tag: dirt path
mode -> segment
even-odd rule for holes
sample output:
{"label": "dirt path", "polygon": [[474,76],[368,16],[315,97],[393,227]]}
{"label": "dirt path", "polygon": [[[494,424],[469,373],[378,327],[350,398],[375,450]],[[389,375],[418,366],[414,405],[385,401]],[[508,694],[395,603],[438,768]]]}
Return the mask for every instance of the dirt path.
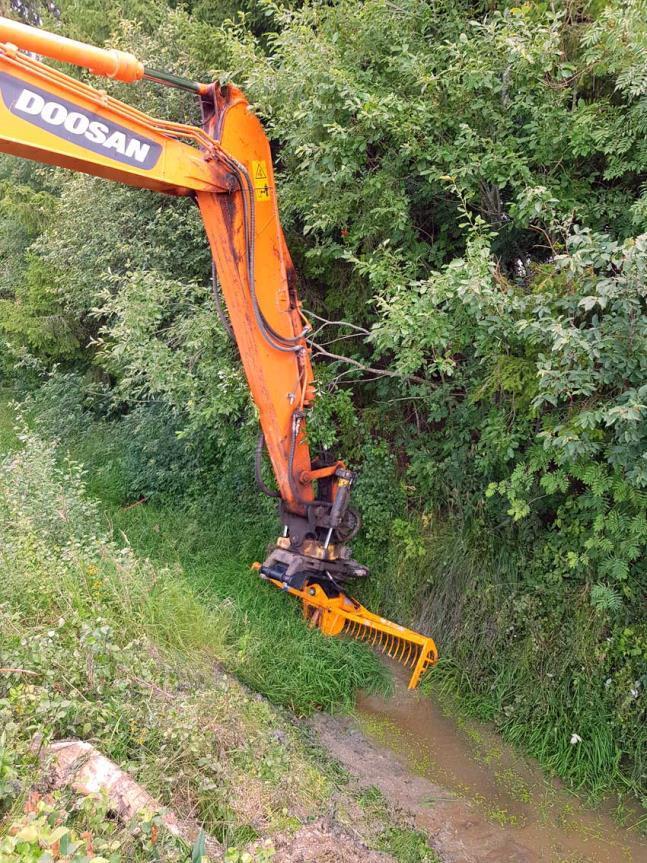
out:
{"label": "dirt path", "polygon": [[319,715],[311,721],[322,746],[352,774],[361,787],[376,787],[393,807],[408,814],[411,825],[424,832],[444,863],[647,863],[647,846],[634,832],[621,828],[607,813],[588,810],[578,799],[544,777],[538,767],[504,744],[488,726],[457,721],[444,715],[432,700],[409,693],[399,680],[393,698],[361,698],[356,718]]}

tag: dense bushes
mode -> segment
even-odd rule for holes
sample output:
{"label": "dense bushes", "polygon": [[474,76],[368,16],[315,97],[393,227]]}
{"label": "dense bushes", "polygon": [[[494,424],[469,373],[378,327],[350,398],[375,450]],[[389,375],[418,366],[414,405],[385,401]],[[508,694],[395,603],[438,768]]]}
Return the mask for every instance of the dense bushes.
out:
{"label": "dense bushes", "polygon": [[[335,351],[393,374],[383,377],[333,362],[322,373],[312,440],[338,449],[364,471],[357,493],[368,524],[364,554],[378,564],[373,590],[382,606],[433,627],[449,660],[441,676],[551,766],[592,789],[622,781],[641,784],[647,632],[641,617],[647,525],[645,272],[647,259],[645,170],[647,165],[647,9],[644,0],[511,5],[411,0],[291,4],[249,3],[227,24],[232,5],[195,4],[189,10],[143,1],[115,6],[111,39],[171,69],[197,77],[232,74],[254,99],[275,143],[284,222],[302,279],[302,294],[314,313],[359,324],[364,331],[326,325],[317,338]],[[197,215],[187,202],[174,202],[97,181],[3,161],[0,224],[0,337],[26,374],[72,365],[95,398],[93,410],[109,415],[127,414],[134,430],[163,422],[166,430],[133,497],[169,488],[181,474],[224,468],[240,490],[246,487],[254,423],[235,355],[215,323],[207,287],[209,264]],[[128,90],[125,98],[165,117],[195,117],[185,97],[149,89]],[[61,4],[64,29],[95,40],[110,36],[72,2]],[[584,741],[574,749],[568,741],[576,731]]]}

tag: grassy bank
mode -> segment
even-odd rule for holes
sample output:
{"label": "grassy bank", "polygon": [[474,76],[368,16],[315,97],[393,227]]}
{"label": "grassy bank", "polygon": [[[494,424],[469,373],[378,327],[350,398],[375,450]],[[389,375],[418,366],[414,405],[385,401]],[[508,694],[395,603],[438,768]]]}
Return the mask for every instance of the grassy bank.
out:
{"label": "grassy bank", "polygon": [[[293,642],[276,644],[272,666],[286,663],[300,629],[302,645],[283,680],[268,666],[265,688],[273,690],[277,699],[312,706],[317,699],[330,706],[348,697],[356,673],[334,664],[340,654],[320,652],[318,658],[301,623],[274,603],[271,593],[246,613],[228,595],[227,581],[236,578],[234,563],[223,572],[218,590],[202,591],[198,565],[189,576],[177,562],[194,535],[186,516],[170,524],[159,509],[113,526],[130,529],[136,539],[157,538],[149,550],[159,558],[153,563],[123,543],[114,543],[97,506],[88,495],[82,470],[37,434],[24,431],[14,451],[0,460],[0,685],[0,861],[41,860],[40,853],[69,854],[69,860],[199,860],[200,852],[165,834],[156,815],[143,813],[136,824],[119,825],[102,798],[80,798],[67,790],[46,794],[33,743],[73,737],[87,740],[124,768],[181,818],[193,818],[228,850],[227,863],[247,860],[268,863],[277,844],[323,814],[342,832],[350,822],[371,846],[387,850],[403,863],[436,859],[424,841],[385,809],[376,818],[346,789],[346,777],[313,748],[301,726],[223,672],[223,667],[258,669],[270,658],[259,642],[273,612],[278,635]],[[372,664],[365,661],[365,677],[370,680]],[[249,858],[240,855],[246,845],[252,850]],[[124,512],[145,512],[141,506]]]}
{"label": "grassy bank", "polygon": [[5,453],[17,445],[17,439],[15,429],[15,411],[12,405],[13,395],[13,391],[7,388],[3,388],[0,382],[0,453]]}
{"label": "grassy bank", "polygon": [[[28,401],[28,421],[50,439],[60,439],[59,462],[64,453],[83,465],[83,480],[90,498],[97,501],[98,516],[117,546],[151,561],[155,567],[176,569],[181,583],[196,596],[203,608],[227,607],[229,648],[225,662],[228,669],[263,695],[299,714],[351,706],[357,689],[388,689],[388,677],[373,653],[363,645],[329,639],[304,624],[299,605],[259,580],[250,563],[262,558],[277,526],[273,507],[246,488],[213,479],[213,487],[190,491],[182,495],[156,494],[151,501],[139,496],[140,476],[151,469],[148,449],[143,456],[137,450],[138,442],[124,423],[96,421],[82,411],[75,417],[73,408],[54,400]],[[10,441],[16,419],[7,394],[4,404],[4,436]]]}
{"label": "grassy bank", "polygon": [[169,504],[154,504],[126,509],[112,509],[109,514],[114,528],[137,552],[162,565],[180,564],[191,586],[208,602],[228,603],[232,610],[234,638],[237,646],[229,665],[237,676],[276,703],[282,704],[299,713],[308,713],[314,706],[326,709],[352,705],[356,688],[377,688],[387,683],[375,657],[360,644],[327,639],[316,630],[305,626],[297,603],[259,580],[249,563],[262,557],[270,532],[263,543],[242,535],[233,528],[232,518],[217,507],[175,507]]}
{"label": "grassy bank", "polygon": [[[372,576],[361,598],[385,615],[432,633],[441,647],[441,664],[424,684],[442,695],[450,692],[465,714],[493,721],[503,735],[539,760],[549,770],[597,800],[604,794],[629,794],[641,802],[646,745],[642,694],[632,671],[636,663],[600,649],[608,618],[591,605],[587,593],[559,584],[527,591],[527,564],[513,536],[487,536],[476,519],[466,522],[444,518],[425,523],[400,519],[396,530],[356,545],[355,552],[372,567]],[[214,476],[157,462],[158,428],[133,435],[126,421],[97,421],[87,414],[78,422],[62,421],[60,406],[54,409],[51,394],[31,405],[32,421],[63,437],[67,449],[86,466],[89,487],[118,544],[152,560],[157,567],[177,567],[204,607],[227,605],[229,633],[227,667],[259,692],[299,713],[349,705],[357,688],[381,687],[385,683],[375,657],[358,644],[326,639],[303,626],[297,605],[262,583],[249,569],[251,561],[261,559],[276,527],[273,506],[246,485],[240,465]],[[141,475],[163,474],[168,484],[178,472],[201,475],[200,484],[172,494],[163,491],[146,498]],[[625,648],[629,656],[634,641],[628,635]]]}
{"label": "grassy bank", "polygon": [[[433,525],[419,526],[415,545],[398,542],[385,559],[371,590],[386,614],[399,614],[404,621],[428,629],[440,643],[441,661],[421,687],[442,702],[445,694],[462,714],[494,723],[501,736],[538,760],[545,769],[597,803],[602,797],[616,798],[620,817],[630,800],[629,823],[636,824],[636,810],[647,807],[645,784],[647,741],[644,688],[647,678],[641,675],[641,632],[634,626],[626,625],[620,652],[610,638],[609,616],[591,603],[588,591],[560,583],[528,589],[528,563],[513,540],[486,534],[476,520],[469,522],[439,518]],[[392,585],[402,583],[405,589],[394,596]],[[647,814],[639,824],[647,829]]]}

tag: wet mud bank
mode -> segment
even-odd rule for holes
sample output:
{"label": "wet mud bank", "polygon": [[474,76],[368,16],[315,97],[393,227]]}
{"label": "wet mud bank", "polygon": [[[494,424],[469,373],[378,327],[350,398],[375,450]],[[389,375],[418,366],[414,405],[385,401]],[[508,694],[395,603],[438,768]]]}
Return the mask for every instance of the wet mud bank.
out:
{"label": "wet mud bank", "polygon": [[397,680],[393,697],[360,697],[355,717],[316,716],[311,723],[324,748],[347,769],[361,786],[377,788],[390,804],[407,815],[412,826],[426,833],[444,863],[647,863],[647,843],[634,831],[621,827],[607,810],[592,811],[555,781],[546,778],[537,764],[521,756],[485,724],[458,720],[445,714],[434,700],[406,690],[405,682]]}

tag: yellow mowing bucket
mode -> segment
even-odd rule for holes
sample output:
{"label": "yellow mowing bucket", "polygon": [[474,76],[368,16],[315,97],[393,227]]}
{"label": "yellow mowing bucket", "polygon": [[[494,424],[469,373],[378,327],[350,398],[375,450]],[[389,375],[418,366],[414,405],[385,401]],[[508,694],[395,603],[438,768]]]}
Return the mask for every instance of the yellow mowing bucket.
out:
{"label": "yellow mowing bucket", "polygon": [[307,585],[301,590],[287,586],[279,581],[269,578],[272,583],[302,600],[304,615],[312,626],[317,626],[324,635],[346,635],[365,642],[411,670],[408,688],[415,689],[425,671],[438,661],[438,652],[433,639],[396,624],[370,612],[355,600],[343,593],[335,597],[328,597],[320,585],[315,583]]}

